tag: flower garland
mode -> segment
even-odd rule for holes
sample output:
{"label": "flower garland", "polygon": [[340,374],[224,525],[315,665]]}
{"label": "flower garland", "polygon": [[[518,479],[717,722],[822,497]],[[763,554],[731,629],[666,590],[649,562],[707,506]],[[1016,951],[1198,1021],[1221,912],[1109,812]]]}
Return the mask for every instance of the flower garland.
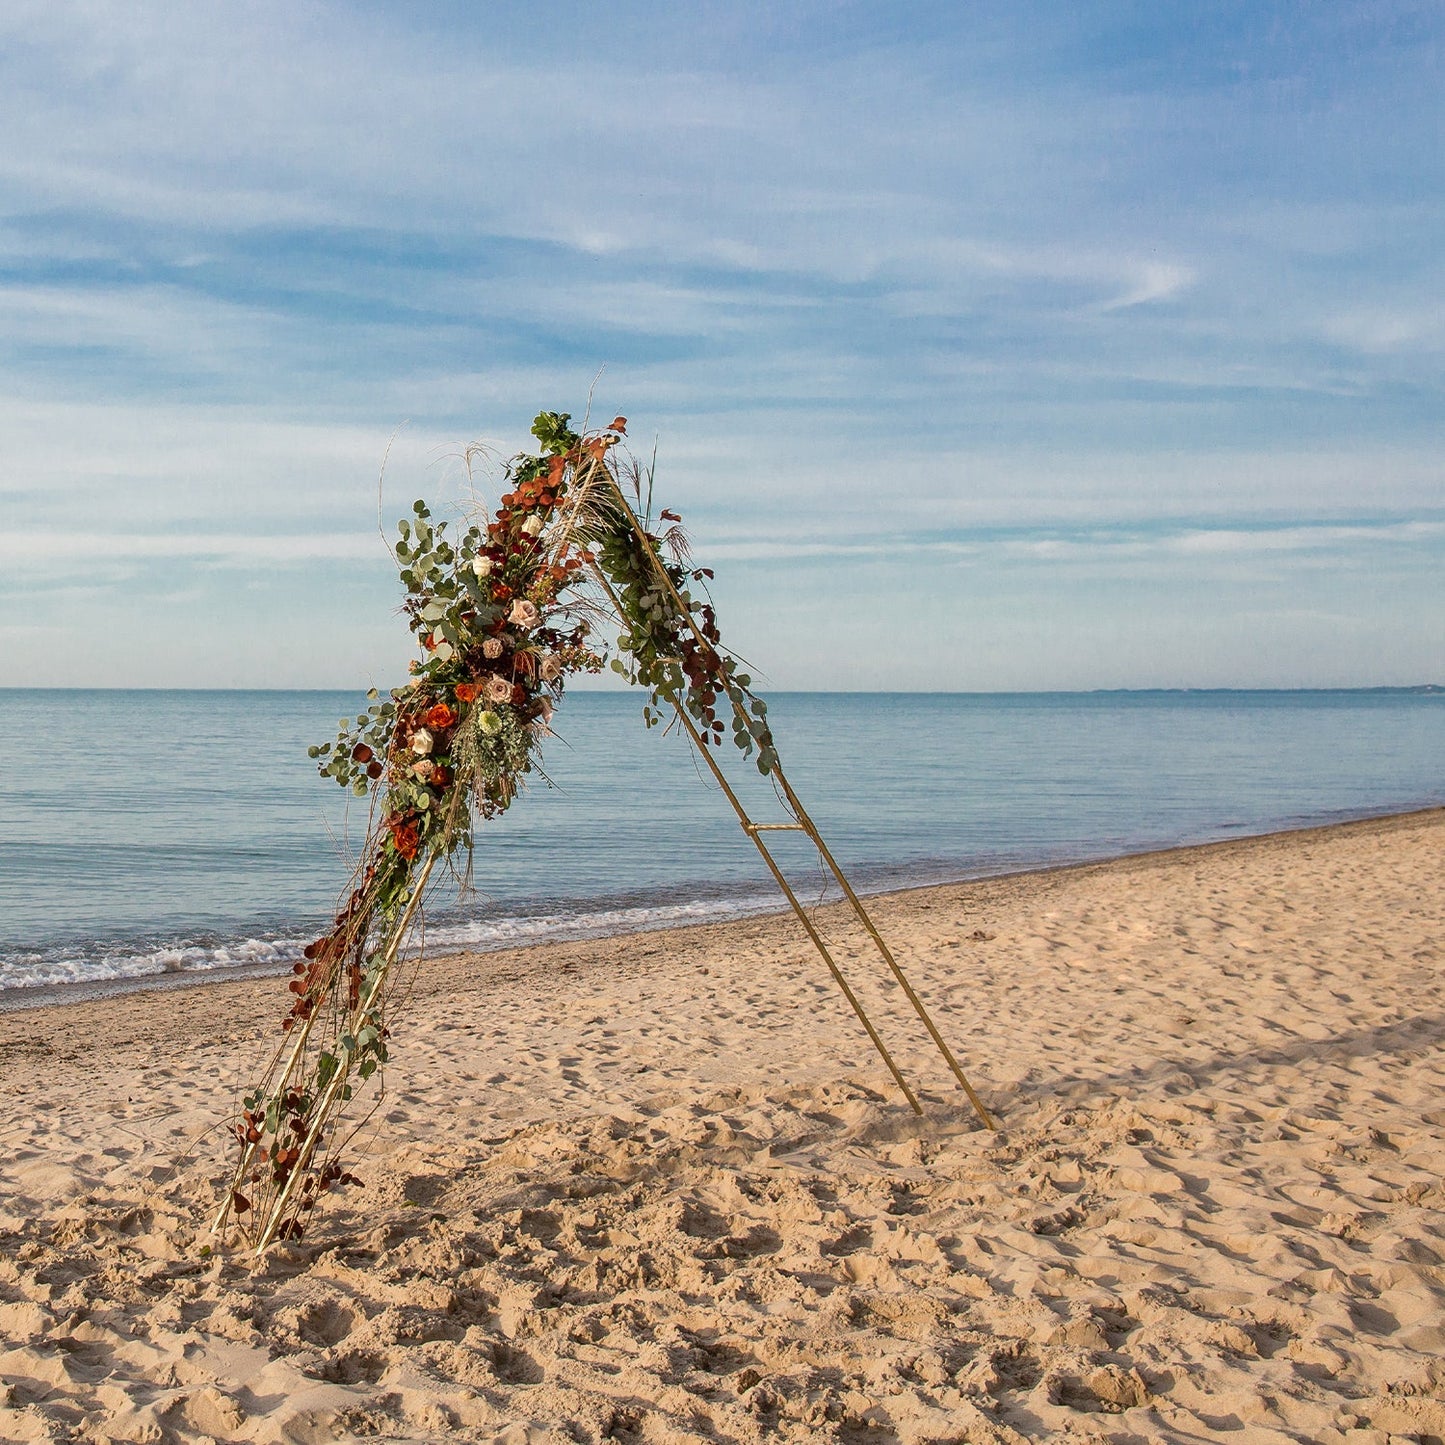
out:
{"label": "flower garland", "polygon": [[[287,1035],[260,1084],[244,1097],[234,1130],[241,1152],[216,1228],[233,1214],[260,1249],[276,1238],[297,1238],[324,1194],[357,1181],[337,1158],[345,1141],[335,1123],[358,1082],[370,1079],[388,1061],[387,995],[397,957],[406,946],[435,863],[471,849],[474,818],[491,819],[511,806],[537,758],[570,674],[600,671],[606,659],[591,646],[592,617],[610,611],[621,630],[613,668],[651,692],[644,719],[655,726],[665,704],[686,712],[704,746],[718,746],[727,733],[720,707],[730,707],[733,740],[767,775],[777,764],[764,704],[721,643],[711,601],[693,594],[712,572],[690,567],[675,512],[659,514],[671,530],[655,531],[636,467],[624,472],[611,456],[625,436],[625,418],[587,437],[570,430],[568,414],[541,413],[532,426],[542,451],[512,459],[498,508],[485,525],[470,524],[454,541],[421,500],[400,524],[395,554],[406,595],[403,608],[421,651],[408,684],[383,699],[373,690],[368,711],[341,725],[337,739],[309,750],[323,775],[373,802],[372,823],[354,885],[327,932],[307,947],[289,985],[294,999],[281,1027]],[[585,592],[588,582],[601,587],[607,606]],[[629,482],[641,514],[626,499],[623,482]]]}

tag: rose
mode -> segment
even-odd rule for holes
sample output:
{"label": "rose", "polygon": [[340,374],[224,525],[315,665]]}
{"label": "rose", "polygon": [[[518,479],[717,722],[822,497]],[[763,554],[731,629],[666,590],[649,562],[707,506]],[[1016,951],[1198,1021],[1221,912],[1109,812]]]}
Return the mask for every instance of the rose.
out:
{"label": "rose", "polygon": [[412,771],[417,778],[424,782],[428,781],[432,776],[435,770],[435,766],[429,758],[423,757],[413,764]]}
{"label": "rose", "polygon": [[540,676],[545,683],[555,680],[562,672],[562,664],[555,654],[547,654],[542,657],[540,665]]}
{"label": "rose", "polygon": [[454,690],[457,700],[464,704],[473,703],[481,693],[481,686],[475,683],[465,682],[457,685]]}
{"label": "rose", "polygon": [[540,715],[543,725],[547,726],[550,722],[554,712],[553,704],[550,699],[544,698],[540,700]]}
{"label": "rose", "polygon": [[445,702],[435,704],[424,716],[423,720],[428,727],[439,731],[448,729],[453,726],[456,720],[456,714]]}
{"label": "rose", "polygon": [[502,731],[503,721],[500,715],[488,708],[480,713],[477,720],[480,729],[486,736],[496,736]]}
{"label": "rose", "polygon": [[527,599],[518,599],[513,605],[507,620],[510,624],[524,628],[534,627],[540,619],[540,613],[535,603]]}
{"label": "rose", "polygon": [[419,830],[414,822],[394,817],[388,823],[394,845],[399,853],[409,861],[414,859],[419,849]]}
{"label": "rose", "polygon": [[502,641],[497,638],[489,638],[484,641],[482,648],[483,655],[486,659],[494,660],[500,657],[504,649]]}
{"label": "rose", "polygon": [[485,681],[485,694],[488,701],[495,703],[502,703],[510,701],[512,696],[512,684],[506,679],[496,674],[490,674]]}
{"label": "rose", "polygon": [[435,741],[432,734],[426,728],[422,728],[413,733],[410,746],[413,753],[419,756],[424,757],[432,752]]}
{"label": "rose", "polygon": [[534,513],[523,522],[520,529],[522,533],[535,538],[541,533],[544,524],[542,518]]}
{"label": "rose", "polygon": [[471,569],[476,577],[480,580],[488,577],[493,569],[493,562],[489,557],[477,556],[471,563]]}

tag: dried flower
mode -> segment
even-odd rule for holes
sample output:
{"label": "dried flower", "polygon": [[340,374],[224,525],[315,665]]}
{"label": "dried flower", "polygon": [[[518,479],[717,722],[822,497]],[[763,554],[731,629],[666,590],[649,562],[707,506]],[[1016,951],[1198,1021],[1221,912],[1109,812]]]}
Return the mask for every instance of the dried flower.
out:
{"label": "dried flower", "polygon": [[423,757],[431,753],[434,746],[434,739],[432,733],[424,728],[420,728],[413,734],[410,745],[413,753]]}
{"label": "dried flower", "polygon": [[535,626],[540,619],[540,613],[535,603],[526,598],[515,601],[508,617],[508,623],[519,627],[528,628]]}
{"label": "dried flower", "polygon": [[483,656],[491,661],[500,657],[504,649],[502,641],[498,638],[489,638],[484,641],[482,648]]}

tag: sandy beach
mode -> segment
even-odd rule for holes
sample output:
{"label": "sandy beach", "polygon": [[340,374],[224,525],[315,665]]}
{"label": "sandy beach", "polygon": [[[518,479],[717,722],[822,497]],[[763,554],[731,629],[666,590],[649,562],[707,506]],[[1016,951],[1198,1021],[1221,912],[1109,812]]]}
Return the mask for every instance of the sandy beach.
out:
{"label": "sandy beach", "polygon": [[926,1109],[917,1119],[897,1093],[791,915],[428,963],[396,1035],[386,1094],[350,1159],[366,1186],[341,1196],[304,1242],[276,1248],[259,1267],[224,1247],[203,1254],[229,1156],[221,1125],[285,1013],[284,982],[250,979],[26,1009],[0,1017],[0,1439],[23,1441],[690,1441],[1003,1442],[1023,1440],[1384,1442],[1445,1439],[1445,1012],[1439,1000],[1445,812],[1436,811],[878,898],[874,914],[1002,1127],[986,1132],[856,933],[828,908],[818,914]]}

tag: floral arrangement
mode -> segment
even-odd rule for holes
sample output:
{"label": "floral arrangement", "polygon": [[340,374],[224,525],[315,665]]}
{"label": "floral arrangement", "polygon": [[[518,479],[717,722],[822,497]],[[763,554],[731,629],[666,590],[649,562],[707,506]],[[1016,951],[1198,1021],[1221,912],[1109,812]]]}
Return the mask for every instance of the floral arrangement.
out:
{"label": "floral arrangement", "polygon": [[540,772],[540,754],[569,675],[599,672],[608,659],[593,646],[594,624],[609,617],[619,631],[612,667],[651,693],[644,715],[650,727],[675,708],[703,747],[717,747],[728,734],[766,776],[778,766],[764,704],[721,641],[706,586],[711,572],[691,566],[676,513],[651,518],[651,477],[618,457],[626,419],[586,436],[570,429],[568,414],[541,413],[532,427],[541,451],[512,459],[505,471],[507,487],[493,516],[454,535],[418,500],[394,544],[408,621],[420,647],[409,682],[343,725],[336,740],[310,749],[322,774],[372,802],[371,823],[354,882],[327,931],[307,947],[289,985],[293,1000],[281,1027],[286,1036],[259,1084],[244,1097],[234,1130],[240,1153],[216,1228],[233,1217],[261,1250],[273,1239],[299,1238],[324,1195],[357,1182],[340,1159],[348,1134],[338,1122],[354,1091],[388,1062],[389,1006],[398,958],[415,943],[420,906],[437,862],[470,855],[474,826],[509,808],[528,774]]}

